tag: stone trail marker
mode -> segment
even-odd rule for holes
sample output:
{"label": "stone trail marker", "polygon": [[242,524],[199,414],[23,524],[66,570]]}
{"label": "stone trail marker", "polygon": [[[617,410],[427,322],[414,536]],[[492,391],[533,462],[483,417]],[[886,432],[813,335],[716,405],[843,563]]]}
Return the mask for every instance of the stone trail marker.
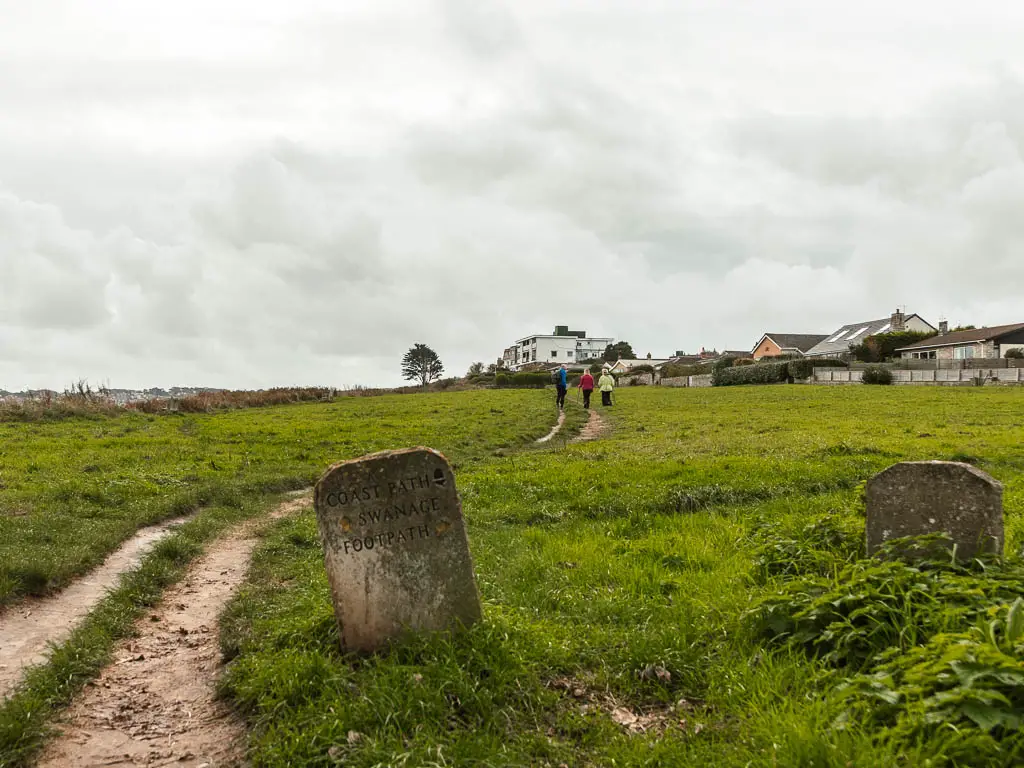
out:
{"label": "stone trail marker", "polygon": [[370,652],[409,632],[455,629],[475,623],[482,615],[460,502],[451,468],[443,455],[433,449],[421,448],[380,452],[330,466],[315,486],[314,501],[319,528],[325,549],[325,563],[332,592],[333,604],[345,649]]}
{"label": "stone trail marker", "polygon": [[1002,554],[1004,541],[1002,497],[1003,486],[991,476],[966,463],[939,461],[900,462],[874,476],[867,484],[867,552],[872,555],[884,542],[900,537],[941,532],[948,534],[956,545],[958,559],[969,559],[980,553]]}

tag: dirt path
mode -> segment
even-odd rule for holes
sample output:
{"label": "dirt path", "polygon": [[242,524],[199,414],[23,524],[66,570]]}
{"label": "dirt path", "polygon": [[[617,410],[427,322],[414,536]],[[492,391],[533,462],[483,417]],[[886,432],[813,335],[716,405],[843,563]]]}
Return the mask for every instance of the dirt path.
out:
{"label": "dirt path", "polygon": [[556,423],[548,434],[536,440],[536,443],[540,444],[548,442],[556,436],[560,430],[565,420],[565,414],[564,410],[560,410],[557,422]]}
{"label": "dirt path", "polygon": [[[221,661],[217,633],[218,618],[245,577],[262,519],[241,524],[211,545],[205,555],[194,563],[181,583],[169,589],[157,607],[139,621],[136,637],[118,644],[113,662],[71,707],[63,720],[64,732],[48,746],[38,764],[44,768],[84,768],[88,766],[180,766],[190,768],[236,765],[243,757],[244,726],[214,694]],[[312,503],[309,493],[278,506],[269,517],[279,519]]]}
{"label": "dirt path", "polygon": [[188,518],[182,517],[160,525],[142,528],[98,567],[59,593],[51,597],[29,600],[19,603],[0,616],[0,700],[6,698],[17,683],[26,667],[43,662],[48,654],[50,643],[58,644],[66,640],[74,628],[102,599],[110,588],[114,587],[123,573],[137,566],[144,554],[157,542]]}
{"label": "dirt path", "polygon": [[590,409],[588,420],[581,430],[579,435],[571,441],[574,442],[583,442],[598,439],[606,432],[606,426],[603,419],[596,409]]}

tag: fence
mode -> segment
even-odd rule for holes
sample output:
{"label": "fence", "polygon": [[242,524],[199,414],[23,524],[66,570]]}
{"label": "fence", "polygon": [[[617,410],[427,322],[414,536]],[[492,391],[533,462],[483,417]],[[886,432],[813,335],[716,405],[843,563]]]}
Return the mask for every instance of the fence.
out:
{"label": "fence", "polygon": [[881,365],[888,368],[897,369],[926,370],[960,370],[1024,368],[1024,359],[1006,358],[974,358],[972,359],[901,359],[887,363],[873,363],[853,362],[849,365],[851,370],[862,370],[867,367]]}
{"label": "fence", "polygon": [[[898,369],[892,370],[894,385],[927,385],[968,386],[982,384],[1024,384],[1024,367],[1008,367],[1006,368],[972,369]],[[813,382],[817,384],[860,384],[864,370],[836,368],[814,368]]]}

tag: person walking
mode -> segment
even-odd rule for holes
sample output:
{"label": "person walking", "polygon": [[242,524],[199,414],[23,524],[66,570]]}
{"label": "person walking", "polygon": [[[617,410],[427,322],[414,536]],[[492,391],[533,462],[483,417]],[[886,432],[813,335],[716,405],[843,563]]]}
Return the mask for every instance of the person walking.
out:
{"label": "person walking", "polygon": [[608,369],[604,369],[601,377],[599,380],[598,385],[601,391],[603,406],[612,406],[612,401],[611,396],[614,389],[614,379]]}
{"label": "person walking", "polygon": [[589,409],[591,395],[595,385],[594,379],[589,369],[585,369],[579,381],[578,388],[583,394],[583,405],[584,409]]}
{"label": "person walking", "polygon": [[567,391],[567,369],[564,363],[558,371],[556,381],[556,404],[559,409],[564,409],[565,399]]}

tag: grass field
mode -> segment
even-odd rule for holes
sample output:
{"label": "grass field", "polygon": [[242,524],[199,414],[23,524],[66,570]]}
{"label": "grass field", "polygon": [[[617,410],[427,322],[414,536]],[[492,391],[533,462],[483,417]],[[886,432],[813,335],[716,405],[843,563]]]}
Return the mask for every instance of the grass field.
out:
{"label": "grass field", "polygon": [[[224,619],[223,647],[230,665],[222,689],[250,718],[253,762],[259,766],[314,765],[680,765],[743,766],[1016,765],[1024,758],[1018,726],[1024,713],[1024,609],[1009,610],[1024,585],[1024,568],[1016,554],[1024,541],[1024,461],[1019,452],[1024,393],[1010,389],[824,388],[791,386],[701,390],[623,389],[609,418],[615,431],[598,442],[484,459],[457,472],[486,613],[484,621],[460,637],[420,639],[385,653],[359,658],[341,654],[312,513],[279,525],[258,552],[250,582]],[[962,567],[939,561],[917,567],[864,560],[862,482],[898,459],[968,460],[1006,483],[1007,559]]]}
{"label": "grass field", "polygon": [[537,391],[478,392],[340,399],[330,404],[301,405],[186,416],[129,414],[52,422],[0,423],[0,606],[22,595],[45,594],[96,564],[140,526],[213,505],[238,507],[255,497],[311,485],[328,463],[391,447],[427,442],[448,453],[456,466],[468,465],[494,453],[521,446],[546,432],[555,418],[550,400]]}
{"label": "grass field", "polygon": [[[307,486],[333,461],[385,448],[424,444],[444,450],[455,466],[485,609],[485,621],[456,637],[425,637],[376,656],[356,657],[341,653],[312,511],[275,526],[257,553],[248,582],[223,619],[222,646],[228,665],[221,692],[246,714],[255,766],[644,765],[772,766],[1015,765],[1024,761],[1024,605],[1011,608],[1024,589],[1024,458],[1019,451],[1024,391],[998,388],[969,389],[775,386],[698,390],[625,388],[605,418],[612,430],[595,443],[533,445],[553,422],[552,392],[506,390],[384,397],[190,416],[129,415],[0,425],[0,603],[60,586],[99,560],[140,525],[199,508],[201,514],[151,556],[0,712],[0,764],[25,765],[45,736],[45,723],[106,660],[111,644],[221,529],[262,509],[276,492]],[[917,567],[863,559],[863,481],[899,459],[968,460],[1005,483],[1007,559],[961,566],[937,560]],[[584,414],[571,405],[566,432],[578,430]]]}

